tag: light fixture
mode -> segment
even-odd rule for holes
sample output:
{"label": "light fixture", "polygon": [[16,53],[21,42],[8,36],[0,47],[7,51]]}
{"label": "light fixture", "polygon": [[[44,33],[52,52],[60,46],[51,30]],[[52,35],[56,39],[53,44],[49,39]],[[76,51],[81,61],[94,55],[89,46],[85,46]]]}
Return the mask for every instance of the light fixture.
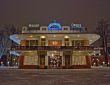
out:
{"label": "light fixture", "polygon": [[63,37],[66,38],[70,38],[67,36]]}
{"label": "light fixture", "polygon": [[41,36],[41,38],[45,38],[45,36]]}
{"label": "light fixture", "polygon": [[96,65],[96,63],[92,63],[95,65]]}
{"label": "light fixture", "polygon": [[96,60],[99,61],[99,59]]}
{"label": "light fixture", "polygon": [[54,57],[54,54],[52,54],[52,57]]}
{"label": "light fixture", "polygon": [[105,62],[101,62],[104,64],[105,64]]}

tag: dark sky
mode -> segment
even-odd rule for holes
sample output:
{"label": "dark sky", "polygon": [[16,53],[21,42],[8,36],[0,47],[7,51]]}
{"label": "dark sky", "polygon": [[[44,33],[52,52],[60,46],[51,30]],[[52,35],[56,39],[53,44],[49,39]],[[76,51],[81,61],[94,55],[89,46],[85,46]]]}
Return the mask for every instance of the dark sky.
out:
{"label": "dark sky", "polygon": [[91,30],[95,29],[97,21],[98,21],[102,18],[109,19],[110,21],[110,0],[0,0],[0,24],[15,24],[17,26],[21,26],[22,24],[33,23],[38,23],[42,25],[46,25],[54,19],[55,19],[63,24],[68,25],[72,23],[73,22],[81,23],[86,25],[89,30]]}

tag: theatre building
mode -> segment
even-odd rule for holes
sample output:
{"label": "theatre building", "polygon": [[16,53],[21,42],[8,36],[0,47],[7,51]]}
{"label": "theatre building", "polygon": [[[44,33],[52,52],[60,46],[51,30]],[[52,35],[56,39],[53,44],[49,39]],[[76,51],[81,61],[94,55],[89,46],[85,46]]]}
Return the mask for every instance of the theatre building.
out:
{"label": "theatre building", "polygon": [[46,26],[42,26],[38,24],[28,24],[27,26],[23,26],[22,29],[22,33],[20,34],[14,34],[10,36],[10,39],[17,43],[17,46],[15,46],[15,51],[20,53],[19,60],[19,68],[28,69],[41,69],[45,68],[49,69],[53,69],[74,68],[91,68],[91,56],[90,56],[93,51],[93,47],[90,45],[99,39],[101,37],[98,35],[93,33],[89,33],[87,32],[85,27],[80,24],[76,24],[72,23],[71,25],[64,26],[59,23],[55,21],[53,21]]}

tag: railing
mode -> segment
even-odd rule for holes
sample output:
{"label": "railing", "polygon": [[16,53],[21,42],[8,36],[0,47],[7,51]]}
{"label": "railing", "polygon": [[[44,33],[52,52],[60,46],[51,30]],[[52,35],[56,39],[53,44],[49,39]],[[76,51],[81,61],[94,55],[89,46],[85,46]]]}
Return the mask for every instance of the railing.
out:
{"label": "railing", "polygon": [[16,50],[92,50],[93,48],[94,47],[86,46],[14,46],[13,48]]}

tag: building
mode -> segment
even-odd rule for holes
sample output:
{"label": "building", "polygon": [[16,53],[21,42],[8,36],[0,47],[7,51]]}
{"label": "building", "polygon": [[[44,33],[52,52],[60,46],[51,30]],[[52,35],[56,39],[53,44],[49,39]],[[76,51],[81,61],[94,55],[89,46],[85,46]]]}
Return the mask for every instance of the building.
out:
{"label": "building", "polygon": [[16,34],[9,36],[11,37],[9,38],[19,45],[15,46],[13,50],[20,53],[19,60],[19,68],[33,69],[42,68],[91,68],[91,58],[90,56],[93,52],[93,47],[90,45],[99,39],[101,37],[98,35],[93,33],[89,33],[87,32],[85,27],[80,24],[76,24],[72,23],[72,24],[67,26],[63,26],[59,23],[54,20],[53,22],[49,23],[49,25],[47,26],[41,26],[38,24],[30,24],[27,26],[23,26],[22,29],[22,33],[20,34]]}

